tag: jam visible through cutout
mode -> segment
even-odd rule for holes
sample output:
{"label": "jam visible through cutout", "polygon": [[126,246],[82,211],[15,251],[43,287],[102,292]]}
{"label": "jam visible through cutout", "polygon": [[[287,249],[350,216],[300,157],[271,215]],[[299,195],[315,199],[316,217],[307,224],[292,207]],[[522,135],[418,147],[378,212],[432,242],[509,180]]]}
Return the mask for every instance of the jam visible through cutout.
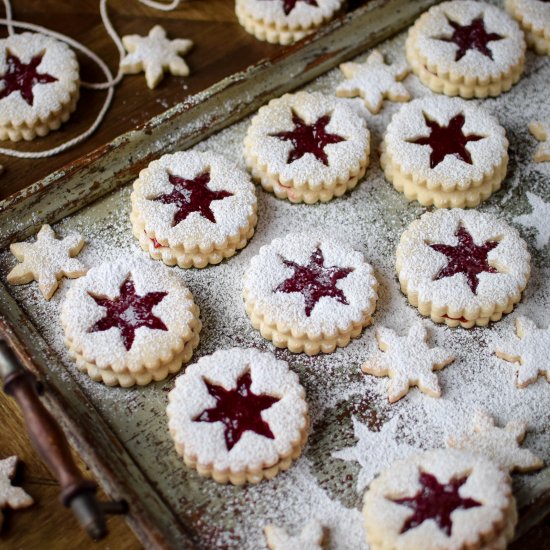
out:
{"label": "jam visible through cutout", "polygon": [[308,318],[311,314],[313,309],[322,297],[329,297],[334,298],[339,302],[348,306],[348,302],[344,293],[341,289],[337,288],[336,283],[340,280],[348,276],[353,270],[353,268],[342,268],[335,266],[326,267],[324,264],[324,256],[319,246],[314,250],[307,265],[301,265],[291,261],[281,258],[284,265],[293,269],[294,271],[293,275],[275,288],[274,292],[291,293],[297,292],[303,294],[305,305],[305,313]]}
{"label": "jam visible through cutout", "polygon": [[482,16],[478,17],[472,20],[470,24],[463,26],[447,17],[448,23],[454,29],[453,34],[449,37],[436,37],[437,40],[454,43],[458,46],[455,57],[455,61],[459,61],[466,54],[468,50],[477,50],[483,55],[493,60],[493,55],[488,46],[490,42],[504,39],[504,37],[495,33],[488,33]]}
{"label": "jam visible through cutout", "polygon": [[20,58],[13,54],[7,50],[6,57],[7,70],[4,74],[0,76],[0,81],[3,85],[3,89],[0,92],[0,100],[15,92],[19,91],[22,97],[28,105],[33,106],[34,100],[34,94],[33,89],[36,84],[44,84],[56,82],[58,79],[47,73],[39,73],[37,69],[42,60],[44,53],[34,56],[28,64],[21,62]]}
{"label": "jam visible through cutout", "polygon": [[335,134],[328,133],[325,128],[330,122],[332,116],[328,115],[321,116],[314,124],[306,124],[302,118],[293,110],[292,113],[292,121],[294,125],[294,130],[270,134],[271,137],[276,137],[283,141],[290,141],[293,147],[288,154],[287,165],[301,158],[308,153],[313,154],[317,160],[321,161],[326,166],[328,166],[328,158],[324,149],[328,145],[345,141],[345,138]]}
{"label": "jam visible through cutout", "polygon": [[238,442],[247,430],[270,439],[275,438],[267,422],[262,419],[261,413],[279,401],[280,398],[264,394],[257,395],[251,391],[252,378],[248,369],[238,378],[235,389],[227,390],[221,386],[211,384],[207,379],[203,379],[209,393],[216,401],[215,406],[205,410],[193,419],[194,422],[205,422],[209,423],[222,422],[224,426],[224,436],[227,450],[230,451]]}
{"label": "jam visible through cutout", "polygon": [[452,512],[458,509],[468,509],[481,506],[480,502],[470,498],[462,498],[459,493],[459,489],[466,483],[469,475],[456,479],[451,479],[447,484],[441,484],[434,475],[424,472],[420,472],[418,480],[421,488],[417,494],[411,497],[395,499],[387,497],[391,501],[409,508],[413,511],[402,526],[401,534],[420,525],[426,520],[433,519],[444,533],[450,537],[452,533],[452,521],[451,516]]}
{"label": "jam visible through cutout", "polygon": [[212,202],[232,196],[234,194],[227,191],[213,191],[208,186],[210,179],[210,172],[208,171],[197,176],[193,179],[185,179],[181,177],[169,174],[169,183],[174,187],[170,193],[161,195],[150,200],[156,201],[166,204],[175,204],[177,208],[172,221],[172,228],[183,221],[193,212],[197,212],[212,223],[216,223],[215,215],[211,207]]}
{"label": "jam visible through cutout", "polygon": [[493,273],[498,273],[498,270],[488,264],[488,256],[489,252],[498,246],[499,242],[490,240],[479,246],[475,244],[471,235],[466,228],[461,225],[455,234],[458,239],[458,245],[434,244],[428,244],[431,248],[448,257],[448,264],[436,275],[435,280],[439,280],[446,277],[450,277],[456,274],[463,273],[472,292],[476,294],[479,281],[478,276],[482,272]]}
{"label": "jam visible through cutout", "polygon": [[432,169],[444,160],[447,155],[452,155],[468,164],[472,164],[471,154],[466,147],[469,142],[474,142],[482,139],[486,136],[475,135],[475,134],[465,136],[462,129],[465,122],[465,116],[462,114],[455,115],[449,122],[447,126],[441,126],[434,120],[429,119],[427,115],[424,113],[425,122],[430,130],[431,135],[407,140],[407,142],[419,145],[427,145],[431,146],[430,163]]}
{"label": "jam visible through cutout", "polygon": [[315,0],[281,0],[284,13],[288,16],[296,6],[298,2],[300,2],[301,1],[310,6],[318,7],[317,1]]}
{"label": "jam visible through cutout", "polygon": [[150,292],[143,296],[137,295],[132,277],[128,276],[120,287],[120,296],[113,300],[88,293],[98,305],[106,309],[105,316],[95,323],[89,332],[102,332],[114,327],[119,328],[123,343],[127,351],[131,350],[135,337],[135,331],[141,327],[158,330],[169,331],[164,322],[153,314],[152,309],[166,297],[168,292]]}

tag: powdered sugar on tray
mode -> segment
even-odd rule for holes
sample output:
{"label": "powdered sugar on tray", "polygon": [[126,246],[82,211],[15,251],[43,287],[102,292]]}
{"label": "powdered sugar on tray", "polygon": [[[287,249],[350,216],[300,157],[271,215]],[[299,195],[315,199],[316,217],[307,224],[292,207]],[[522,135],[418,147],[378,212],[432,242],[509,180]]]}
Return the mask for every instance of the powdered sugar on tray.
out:
{"label": "powdered sugar on tray", "polygon": [[[34,284],[9,289],[61,359],[61,364],[51,363],[51,369],[62,373],[68,384],[78,384],[177,516],[197,531],[202,547],[256,549],[264,547],[263,527],[271,522],[294,534],[314,517],[329,528],[331,548],[362,550],[367,548],[360,511],[362,500],[356,489],[362,465],[336,458],[333,453],[356,445],[353,418],[375,432],[398,415],[399,421],[394,436],[395,443],[423,449],[443,447],[450,434],[469,432],[473,411],[483,408],[500,427],[517,418],[526,421],[529,427],[523,446],[550,464],[550,385],[542,377],[525,388],[516,388],[513,367],[492,352],[496,343],[512,337],[515,317],[525,315],[540,327],[548,327],[550,306],[550,261],[548,245],[536,250],[536,232],[513,220],[531,212],[526,190],[550,202],[549,175],[531,161],[535,142],[527,132],[530,120],[550,115],[545,85],[550,77],[550,58],[527,54],[526,76],[507,95],[479,102],[504,125],[511,145],[509,173],[501,189],[478,209],[504,219],[519,231],[532,253],[530,282],[514,312],[486,328],[456,329],[429,323],[430,345],[443,347],[456,357],[454,364],[438,373],[443,396],[437,400],[414,390],[391,406],[387,399],[387,380],[363,374],[359,366],[376,352],[375,328],[382,325],[402,334],[421,317],[400,292],[394,267],[396,246],[404,229],[425,211],[417,202],[409,203],[383,178],[376,152],[365,177],[354,191],[327,204],[293,205],[258,189],[258,227],[249,245],[230,260],[202,270],[173,269],[173,273],[187,285],[200,309],[204,328],[195,358],[236,346],[274,352],[277,357],[287,361],[304,386],[313,427],[302,457],[287,471],[254,487],[234,488],[203,479],[182,463],[169,436],[166,417],[167,393],[174,386],[174,378],[142,388],[108,388],[79,373],[65,351],[59,313],[71,281],[64,280],[50,302],[45,301]],[[372,266],[380,286],[373,327],[367,328],[359,339],[330,355],[310,357],[276,349],[251,327],[242,302],[242,278],[250,262],[262,246],[291,232],[304,233],[312,230],[339,239],[361,252]],[[135,252],[152,263],[133,238],[129,218],[131,184],[55,226],[60,237],[78,231],[87,240],[80,259],[90,267]],[[244,168],[242,150],[250,118],[197,145],[195,150],[220,152]],[[376,151],[390,118],[401,106],[389,102],[378,116],[369,113],[361,99],[342,99],[366,119]],[[548,470],[513,476],[517,495],[548,485]],[[337,68],[306,87],[308,91],[321,91],[333,95],[343,76]],[[379,47],[389,64],[404,60],[404,35]],[[412,75],[404,81],[414,99],[431,93]],[[3,281],[16,260],[6,251],[0,252],[0,276]],[[376,452],[365,449],[364,460],[375,460]],[[537,222],[542,228],[550,225],[549,219]],[[368,53],[355,60],[362,62]]]}

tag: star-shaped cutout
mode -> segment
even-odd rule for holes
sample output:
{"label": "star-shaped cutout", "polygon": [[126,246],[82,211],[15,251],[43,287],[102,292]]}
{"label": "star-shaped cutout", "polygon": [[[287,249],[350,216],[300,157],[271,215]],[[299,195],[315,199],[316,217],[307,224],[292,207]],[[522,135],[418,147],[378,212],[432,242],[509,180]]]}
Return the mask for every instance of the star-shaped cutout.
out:
{"label": "star-shaped cutout", "polygon": [[153,314],[152,310],[157,305],[167,296],[167,292],[150,292],[140,297],[136,292],[134,282],[129,275],[121,285],[119,297],[111,299],[89,293],[96,303],[105,309],[105,315],[90,328],[88,332],[103,332],[115,327],[119,329],[125,349],[129,352],[135,339],[135,333],[138,328],[145,327],[151,329],[169,331],[162,320]]}
{"label": "star-shaped cutout", "polygon": [[[318,4],[316,0],[276,0],[282,2],[282,6],[283,8],[284,14],[288,16],[300,1],[309,6],[318,7]],[[273,0],[268,0],[271,1]]]}
{"label": "star-shaped cutout", "polygon": [[550,347],[550,327],[543,329],[537,328],[536,324],[528,318],[521,316],[516,319],[516,331],[517,335],[507,340],[499,342],[495,347],[495,352],[497,356],[507,361],[517,364],[517,378],[516,383],[518,387],[523,388],[536,381],[539,375],[544,376],[550,384],[550,360],[548,354]]}
{"label": "star-shaped cutout", "polygon": [[533,122],[529,124],[529,130],[536,139],[541,142],[537,147],[533,159],[534,157],[535,162],[539,162],[550,161],[550,123],[546,122]]}
{"label": "star-shaped cutout", "polygon": [[428,335],[424,324],[420,321],[411,326],[406,336],[398,336],[396,332],[387,328],[379,327],[376,332],[376,336],[380,350],[385,352],[365,362],[362,367],[363,372],[377,376],[389,376],[391,380],[388,391],[389,402],[394,403],[408,393],[410,386],[418,386],[421,391],[433,397],[439,397],[441,392],[437,376],[433,371],[441,369],[454,361],[454,356],[441,347],[429,348],[427,341]]}
{"label": "star-shaped cutout", "polygon": [[221,386],[212,384],[206,379],[203,379],[209,394],[215,399],[216,403],[214,407],[205,410],[194,418],[193,422],[205,422],[209,423],[222,422],[224,426],[224,436],[227,450],[230,451],[239,441],[246,431],[252,431],[256,434],[274,440],[274,436],[269,425],[262,417],[261,413],[279,401],[279,397],[264,394],[258,395],[252,392],[251,388],[252,380],[251,374],[248,369],[238,378],[235,389],[227,390]]}
{"label": "star-shaped cutout", "polygon": [[129,35],[122,38],[124,46],[129,53],[120,61],[120,68],[123,73],[130,74],[135,74],[141,71],[145,71],[146,82],[149,88],[154,89],[162,79],[165,68],[177,76],[185,76],[189,75],[189,69],[181,55],[187,53],[193,45],[192,40],[182,39],[169,40],[163,27],[156,25],[151,29],[146,37],[138,35]]}
{"label": "star-shaped cutout", "polygon": [[450,120],[447,126],[442,126],[434,120],[432,120],[424,113],[425,122],[430,131],[429,135],[416,138],[408,139],[407,142],[419,145],[425,145],[430,146],[431,150],[430,157],[430,167],[433,169],[444,160],[447,155],[451,155],[468,164],[473,164],[472,157],[466,145],[470,142],[476,142],[486,137],[473,134],[469,135],[465,135],[462,129],[465,122],[465,118],[463,114],[457,114]]}
{"label": "star-shaped cutout", "polygon": [[15,509],[27,507],[33,504],[33,500],[21,487],[15,487],[11,485],[11,480],[15,474],[18,459],[15,455],[6,459],[0,460],[0,530],[2,526],[3,518],[2,509],[8,507]]}
{"label": "star-shaped cutout", "polygon": [[301,532],[297,535],[293,536],[288,535],[285,529],[273,525],[269,525],[264,528],[267,543],[269,550],[323,550],[325,545],[327,530],[318,520],[314,519],[305,525]]}
{"label": "star-shaped cutout", "polygon": [[520,448],[520,445],[525,438],[527,427],[526,423],[522,421],[511,421],[503,428],[496,427],[493,417],[483,411],[476,411],[473,423],[474,428],[472,432],[458,437],[451,436],[446,443],[450,447],[464,450],[475,454],[484,455],[510,473],[514,471],[525,472],[540,469],[544,465],[543,461],[529,450]]}
{"label": "star-shaped cutout", "polygon": [[458,245],[434,244],[428,244],[431,248],[447,257],[448,261],[447,265],[436,275],[435,280],[453,276],[457,274],[464,274],[467,283],[473,294],[476,294],[479,282],[478,276],[482,273],[498,273],[497,269],[488,264],[488,253],[499,245],[498,241],[487,241],[481,245],[477,245],[466,228],[461,225],[455,234],[458,239]]}
{"label": "star-shaped cutout", "polygon": [[4,74],[0,76],[0,85],[2,88],[0,91],[0,100],[7,97],[13,93],[18,92],[28,105],[33,106],[34,100],[34,87],[38,84],[46,84],[56,82],[57,78],[47,73],[39,73],[38,68],[43,58],[44,53],[32,57],[28,64],[22,62],[19,57],[6,50],[6,58],[7,70]]}
{"label": "star-shaped cutout", "polygon": [[349,62],[340,65],[340,69],[347,80],[340,84],[336,90],[336,95],[342,97],[362,97],[369,111],[374,114],[379,112],[385,99],[402,102],[410,101],[410,93],[400,81],[404,79],[410,71],[406,65],[387,65],[384,61],[384,57],[378,50],[374,50],[369,56],[364,64]]}
{"label": "star-shaped cutout", "polygon": [[177,209],[174,214],[172,226],[174,226],[185,220],[190,213],[197,212],[212,223],[216,223],[215,215],[211,207],[212,202],[232,196],[234,194],[227,191],[213,191],[208,186],[210,179],[210,174],[208,171],[199,175],[192,179],[186,179],[175,175],[169,174],[169,183],[174,187],[170,193],[155,197],[149,200],[161,202],[164,204],[172,204],[176,205]]}
{"label": "star-shaped cutout", "polygon": [[311,255],[307,265],[301,265],[289,260],[281,258],[284,265],[294,270],[293,275],[288,278],[274,289],[274,292],[291,293],[301,293],[304,298],[305,315],[309,318],[317,303],[324,297],[334,298],[342,304],[349,305],[344,292],[336,286],[338,281],[345,278],[352,272],[354,268],[344,268],[336,266],[325,266],[323,252],[318,246]]}
{"label": "star-shaped cutout", "polygon": [[332,453],[332,457],[350,462],[358,462],[361,468],[357,483],[357,493],[362,494],[378,473],[388,467],[396,460],[404,458],[419,450],[409,445],[397,442],[397,428],[400,418],[396,416],[383,425],[379,431],[371,431],[367,425],[360,422],[353,416],[354,437],[358,440],[355,446],[342,449]]}
{"label": "star-shaped cutout", "polygon": [[71,235],[63,239],[57,239],[55,233],[48,224],[42,226],[34,243],[23,242],[10,244],[10,251],[21,263],[17,264],[10,272],[7,277],[8,283],[15,285],[26,284],[34,280],[38,282],[38,286],[45,299],[49,300],[53,295],[58,287],[59,281],[62,277],[75,278],[85,275],[87,269],[80,261],[74,258],[80,251],[84,245],[84,239],[79,235]]}
{"label": "star-shaped cutout", "polygon": [[346,140],[338,135],[327,132],[325,127],[331,122],[331,116],[327,114],[321,117],[314,124],[307,124],[296,112],[292,111],[292,121],[294,125],[294,130],[270,134],[271,137],[275,137],[283,141],[290,141],[292,144],[292,148],[289,152],[287,160],[287,165],[301,158],[306,154],[311,154],[326,166],[328,166],[328,158],[324,148],[328,145],[335,144]]}
{"label": "star-shaped cutout", "polygon": [[492,60],[493,56],[492,51],[488,48],[490,42],[497,41],[505,38],[497,33],[488,33],[486,29],[483,17],[481,16],[472,20],[470,24],[466,25],[462,25],[448,18],[449,25],[453,28],[453,34],[449,37],[436,37],[437,40],[453,43],[457,45],[457,49],[455,57],[455,61],[459,61],[470,50],[477,51]]}
{"label": "star-shaped cutout", "polygon": [[397,504],[405,506],[413,511],[402,526],[401,533],[404,533],[420,525],[424,522],[431,519],[435,521],[440,529],[450,538],[453,524],[451,516],[454,511],[458,509],[466,510],[472,508],[482,506],[480,502],[470,498],[464,498],[460,496],[460,489],[468,479],[469,475],[456,479],[452,479],[447,483],[440,483],[434,475],[420,471],[418,481],[421,487],[415,496],[399,498],[385,497]]}
{"label": "star-shaped cutout", "polygon": [[545,202],[538,196],[528,191],[527,190],[526,195],[532,209],[531,213],[522,215],[515,217],[513,221],[527,227],[534,228],[537,234],[536,238],[535,247],[540,250],[544,248],[550,241],[550,224],[547,222],[550,217],[550,203]]}

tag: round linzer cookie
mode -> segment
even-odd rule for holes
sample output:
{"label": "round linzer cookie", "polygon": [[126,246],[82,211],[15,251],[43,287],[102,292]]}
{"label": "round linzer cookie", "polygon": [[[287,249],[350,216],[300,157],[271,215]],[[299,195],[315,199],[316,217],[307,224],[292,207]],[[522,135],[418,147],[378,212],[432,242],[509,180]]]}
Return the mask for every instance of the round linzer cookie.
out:
{"label": "round linzer cookie", "polygon": [[41,34],[31,33],[13,34],[0,40],[0,140],[18,141],[22,139],[31,140],[38,136],[43,136],[56,129],[69,118],[71,113],[75,110],[79,95],[79,66],[74,52],[64,43]]}
{"label": "round linzer cookie", "polygon": [[459,325],[465,328],[487,325],[491,321],[499,321],[503,314],[509,313],[519,301],[530,276],[530,256],[526,244],[517,231],[502,220],[490,215],[471,210],[451,209],[426,213],[412,223],[402,235],[396,253],[396,267],[402,291],[422,315],[430,316],[433,321],[455,327]]}
{"label": "round linzer cookie", "polygon": [[318,93],[299,92],[295,94],[287,94],[271,101],[260,109],[249,126],[245,140],[245,160],[254,178],[268,191],[272,192],[279,198],[286,198],[295,203],[304,202],[308,203],[325,202],[355,187],[365,172],[369,162],[370,146],[370,134],[363,119],[343,100]]}
{"label": "round linzer cookie", "polygon": [[291,352],[304,352],[310,355],[333,352],[336,348],[347,346],[351,339],[359,336],[364,327],[369,325],[376,306],[378,285],[371,266],[359,252],[341,242],[303,234],[290,234],[281,239],[276,239],[268,245],[261,248],[259,254],[253,258],[244,277],[244,298],[246,309],[254,327],[259,330],[264,338],[272,341],[275,346],[288,348]]}
{"label": "round linzer cookie", "polygon": [[101,381],[108,385],[117,385],[128,387],[136,384],[143,385],[166,378],[168,374],[179,371],[183,363],[187,363],[198,345],[201,326],[199,311],[190,292],[176,275],[161,266],[149,263],[136,258],[126,258],[113,263],[105,263],[90,270],[87,275],[71,286],[62,307],[61,320],[64,329],[66,345],[78,368],[89,375],[94,381]]}
{"label": "round linzer cookie", "polygon": [[272,354],[250,349],[232,349],[219,351],[204,357],[189,367],[176,381],[175,388],[170,392],[167,410],[170,432],[175,442],[176,449],[187,465],[196,469],[200,475],[213,478],[217,482],[239,485],[273,478],[278,472],[288,469],[293,461],[300,455],[308,437],[309,421],[305,393],[296,374],[290,371],[286,362],[276,359]]}
{"label": "round linzer cookie", "polygon": [[520,25],[524,32],[528,45],[532,48],[539,54],[550,54],[550,3],[546,0],[506,0],[506,9]]}
{"label": "round linzer cookie", "polygon": [[483,109],[458,98],[438,97],[432,96],[412,101],[395,114],[387,128],[382,147],[381,164],[389,181],[410,200],[416,200],[426,206],[434,205],[440,208],[455,207],[474,207],[498,190],[506,174],[508,161],[508,142],[504,129],[493,116]]}
{"label": "round linzer cookie", "polygon": [[289,44],[298,40],[313,32],[324,23],[329,20],[342,8],[343,0],[236,0],[235,10],[239,22],[247,31],[258,39],[272,43]]}
{"label": "round linzer cookie", "polygon": [[209,264],[217,264],[235,254],[237,250],[242,249],[253,235],[257,221],[257,203],[254,186],[246,172],[224,157],[210,152],[189,151],[166,155],[151,163],[140,173],[131,196],[132,206],[131,218],[134,234],[143,249],[155,259],[184,268],[194,267],[202,268]]}
{"label": "round linzer cookie", "polygon": [[509,475],[486,458],[461,451],[446,449],[425,452],[394,463],[373,482],[365,495],[363,511],[367,539],[372,550],[424,550],[431,548],[441,550],[503,550],[512,539],[517,521],[517,512]]}
{"label": "round linzer cookie", "polygon": [[406,52],[409,63],[422,82],[435,92],[452,96],[459,95],[465,98],[495,96],[510,89],[519,79],[524,67],[526,47],[522,31],[517,23],[503,11],[486,3],[467,0],[455,0],[448,2],[444,2],[431,8],[418,19],[409,32],[406,44]]}

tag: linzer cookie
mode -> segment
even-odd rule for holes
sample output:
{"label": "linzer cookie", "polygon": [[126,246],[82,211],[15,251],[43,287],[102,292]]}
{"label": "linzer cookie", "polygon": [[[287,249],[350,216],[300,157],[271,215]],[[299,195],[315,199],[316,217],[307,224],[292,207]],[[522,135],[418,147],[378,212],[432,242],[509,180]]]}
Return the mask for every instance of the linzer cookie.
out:
{"label": "linzer cookie", "polygon": [[176,449],[187,465],[197,470],[200,475],[213,478],[216,482],[236,484],[257,483],[264,479],[271,479],[280,471],[288,469],[293,461],[300,455],[308,436],[309,420],[305,394],[296,374],[289,370],[287,363],[276,359],[272,354],[251,350],[234,348],[203,357],[176,380],[175,388],[170,392],[167,410],[170,432],[175,442]]}
{"label": "linzer cookie", "polygon": [[179,371],[183,363],[187,363],[198,344],[201,325],[198,308],[194,303],[192,295],[178,277],[161,266],[145,262],[136,258],[126,258],[113,263],[105,263],[90,270],[87,275],[71,286],[62,307],[61,320],[64,329],[66,346],[81,371],[86,372],[94,381],[101,381],[108,385],[119,385],[127,387],[137,384],[143,385],[166,378],[168,374]]}
{"label": "linzer cookie", "polygon": [[259,254],[253,258],[244,277],[244,297],[246,309],[254,327],[259,330],[264,338],[272,341],[275,346],[288,348],[291,352],[304,352],[310,355],[333,352],[336,348],[347,346],[351,338],[358,337],[363,329],[371,323],[371,316],[376,306],[378,286],[371,267],[361,253],[338,241],[318,238],[305,234],[290,234],[261,248]]}
{"label": "linzer cookie", "polygon": [[257,220],[257,204],[254,186],[246,172],[227,159],[214,153],[190,151],[166,155],[151,163],[140,173],[131,196],[132,206],[131,218],[134,234],[143,249],[155,259],[161,260],[168,265],[177,265],[183,268],[195,267],[202,268],[209,264],[218,264],[225,258],[229,258],[246,245],[253,234]]}
{"label": "linzer cookie", "polygon": [[22,139],[31,140],[38,136],[43,136],[56,129],[69,118],[71,113],[75,110],[79,95],[79,66],[74,52],[64,43],[41,34],[29,33],[12,35],[0,40],[0,140],[18,141]]}
{"label": "linzer cookie", "polygon": [[506,9],[520,25],[524,32],[528,45],[532,48],[539,54],[550,54],[550,3],[546,0],[506,0]]}
{"label": "linzer cookie", "polygon": [[455,327],[459,325],[465,328],[487,325],[491,321],[499,321],[503,314],[509,313],[519,301],[530,276],[530,256],[526,244],[515,229],[496,217],[471,210],[451,209],[426,213],[412,223],[402,235],[396,253],[396,267],[402,291],[422,315],[430,316],[433,321]]}
{"label": "linzer cookie", "polygon": [[236,0],[235,10],[239,22],[247,31],[258,39],[272,43],[289,44],[301,39],[314,31],[324,23],[332,18],[337,11],[342,7],[343,0]]}
{"label": "linzer cookie", "polygon": [[496,96],[508,90],[519,80],[524,68],[526,47],[522,31],[514,20],[503,11],[486,3],[467,0],[456,0],[436,5],[421,16],[409,31],[406,46],[407,58],[413,70],[424,84],[435,92],[452,96],[459,95],[465,98]]}
{"label": "linzer cookie", "polygon": [[503,550],[512,539],[517,521],[516,503],[512,493],[510,476],[494,463],[483,457],[461,451],[448,449],[425,452],[394,463],[373,482],[365,495],[363,511],[367,539],[372,550],[424,550],[431,548],[441,550]]}
{"label": "linzer cookie", "polygon": [[415,100],[405,106],[393,116],[385,135],[382,146],[381,163],[387,179],[410,200],[416,200],[426,206],[434,205],[440,208],[455,207],[475,207],[499,188],[506,175],[508,160],[508,142],[504,129],[495,118],[482,108],[468,103],[463,100],[444,97],[429,97]]}
{"label": "linzer cookie", "polygon": [[245,159],[254,179],[279,198],[286,198],[295,203],[304,202],[308,203],[325,202],[355,187],[365,172],[369,162],[370,146],[370,134],[363,119],[343,100],[317,93],[299,92],[295,94],[287,94],[271,101],[260,109],[249,126],[245,140]]}

